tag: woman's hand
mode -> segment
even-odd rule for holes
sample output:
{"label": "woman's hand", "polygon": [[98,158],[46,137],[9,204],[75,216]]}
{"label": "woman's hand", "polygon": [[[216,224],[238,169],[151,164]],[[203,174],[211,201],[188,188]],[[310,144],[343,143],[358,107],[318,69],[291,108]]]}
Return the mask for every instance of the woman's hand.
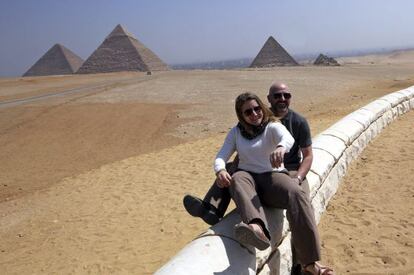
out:
{"label": "woman's hand", "polygon": [[229,187],[231,184],[232,178],[230,174],[225,170],[221,170],[216,174],[217,178],[217,185],[221,188]]}
{"label": "woman's hand", "polygon": [[273,151],[270,155],[270,161],[273,168],[278,168],[282,165],[284,158],[284,157],[286,150],[283,146],[278,146],[275,151]]}

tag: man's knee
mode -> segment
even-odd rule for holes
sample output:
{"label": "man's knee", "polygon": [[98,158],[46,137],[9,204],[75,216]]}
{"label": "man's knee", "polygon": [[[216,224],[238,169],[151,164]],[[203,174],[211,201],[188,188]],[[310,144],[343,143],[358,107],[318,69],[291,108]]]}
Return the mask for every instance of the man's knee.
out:
{"label": "man's knee", "polygon": [[280,173],[273,175],[273,181],[276,182],[280,182],[283,187],[286,191],[289,197],[292,198],[300,196],[302,196],[305,194],[302,188],[298,183],[296,179],[292,178],[288,175]]}
{"label": "man's knee", "polygon": [[[305,177],[300,185],[303,190],[304,190],[308,197],[310,197],[310,189],[309,184],[306,177]],[[298,171],[296,170],[291,170],[293,171],[289,171],[289,176],[292,178],[296,179]]]}
{"label": "man's knee", "polygon": [[295,200],[295,201],[299,200],[301,201],[305,200],[309,200],[309,196],[305,190],[299,185],[298,185],[296,180],[293,179],[292,181],[292,185],[288,192],[289,199],[290,201]]}
{"label": "man's knee", "polygon": [[304,191],[309,199],[310,197],[310,189],[309,184],[306,178],[302,181],[302,182],[300,186],[301,186],[302,190],[304,190]]}

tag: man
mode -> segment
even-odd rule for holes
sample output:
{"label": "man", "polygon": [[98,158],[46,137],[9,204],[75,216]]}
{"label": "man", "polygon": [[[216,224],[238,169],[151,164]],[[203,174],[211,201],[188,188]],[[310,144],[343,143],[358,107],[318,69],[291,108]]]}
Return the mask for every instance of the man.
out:
{"label": "man", "polygon": [[[271,110],[274,114],[288,130],[295,140],[295,142],[289,153],[285,154],[283,162],[290,175],[293,179],[292,182],[300,185],[309,198],[309,187],[306,176],[310,169],[313,159],[311,135],[309,126],[305,118],[300,115],[289,108],[291,102],[292,92],[285,83],[274,83],[270,86],[267,98],[271,106]],[[184,205],[188,213],[193,216],[202,218],[208,224],[213,225],[220,221],[228,207],[231,198],[229,189],[220,182],[217,179],[208,192],[203,200],[190,195],[186,195],[183,200]],[[292,270],[292,274],[300,274],[301,270],[314,274],[334,274],[332,269],[321,265],[317,260],[320,256],[319,246],[315,252],[315,261],[294,266]],[[235,162],[227,164],[226,169],[230,174],[236,170],[238,160],[236,155]],[[294,256],[296,255],[295,247],[292,247]]]}
{"label": "man", "polygon": [[[271,109],[275,116],[279,118],[283,124],[293,136],[295,142],[289,153],[284,156],[284,164],[291,177],[309,194],[309,188],[306,176],[311,166],[313,160],[311,135],[308,123],[305,118],[300,115],[289,108],[291,100],[292,94],[287,85],[283,83],[274,83],[270,86],[267,98],[271,106]],[[215,181],[203,200],[190,195],[185,196],[183,202],[187,211],[193,216],[202,218],[207,224],[214,225],[223,217],[231,199],[228,188],[223,188],[219,182]],[[229,163],[226,168],[230,173],[236,171],[238,160],[236,155],[235,162]]]}

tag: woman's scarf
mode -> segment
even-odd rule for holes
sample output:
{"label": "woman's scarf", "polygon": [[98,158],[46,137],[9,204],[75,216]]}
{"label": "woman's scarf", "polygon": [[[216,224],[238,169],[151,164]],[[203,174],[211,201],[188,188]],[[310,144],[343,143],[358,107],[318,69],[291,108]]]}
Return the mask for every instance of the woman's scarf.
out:
{"label": "woman's scarf", "polygon": [[251,140],[255,138],[263,133],[268,123],[268,122],[263,123],[258,126],[253,125],[249,125],[252,131],[252,133],[251,133],[245,129],[245,127],[239,122],[237,125],[237,126],[240,130],[242,136],[247,139],[250,140]]}

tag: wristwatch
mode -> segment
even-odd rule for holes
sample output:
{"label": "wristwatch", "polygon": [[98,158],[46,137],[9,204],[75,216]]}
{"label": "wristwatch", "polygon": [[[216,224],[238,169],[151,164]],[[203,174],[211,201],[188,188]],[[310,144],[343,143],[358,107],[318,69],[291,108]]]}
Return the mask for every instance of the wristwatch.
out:
{"label": "wristwatch", "polygon": [[298,179],[300,184],[301,184],[303,180],[301,176],[299,174],[296,178]]}

